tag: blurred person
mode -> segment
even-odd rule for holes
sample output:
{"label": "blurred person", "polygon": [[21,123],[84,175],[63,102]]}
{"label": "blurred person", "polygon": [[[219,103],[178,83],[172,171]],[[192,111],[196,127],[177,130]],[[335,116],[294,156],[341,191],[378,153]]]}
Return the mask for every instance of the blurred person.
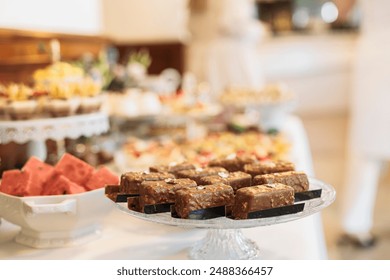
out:
{"label": "blurred person", "polygon": [[[347,170],[343,195],[341,199],[342,211],[341,223],[344,233],[340,240],[341,244],[351,243],[359,247],[368,247],[375,244],[376,239],[372,233],[374,211],[378,182],[382,163],[390,158],[390,112],[389,108],[390,100],[390,85],[388,71],[390,64],[390,28],[390,0],[362,0],[356,2],[360,5],[362,16],[360,35],[357,45],[353,77],[352,92],[350,107],[350,121],[347,157]],[[344,6],[345,10],[341,9],[340,13],[341,17],[344,11],[349,9]],[[352,6],[356,1],[347,1]]]}
{"label": "blurred person", "polygon": [[256,18],[256,8],[254,0],[194,0],[190,2],[191,12],[189,27],[192,37],[189,59],[189,71],[195,74],[198,80],[209,83],[211,91],[216,98],[227,87],[234,86],[250,88],[261,88],[264,84],[264,80],[262,72],[258,50],[259,43],[266,33],[266,30],[260,21]]}

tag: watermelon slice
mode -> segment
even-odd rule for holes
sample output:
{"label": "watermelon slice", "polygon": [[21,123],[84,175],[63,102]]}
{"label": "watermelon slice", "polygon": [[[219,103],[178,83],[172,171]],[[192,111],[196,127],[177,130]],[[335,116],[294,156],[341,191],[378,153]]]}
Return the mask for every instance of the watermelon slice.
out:
{"label": "watermelon slice", "polygon": [[39,159],[35,157],[31,157],[24,165],[22,170],[26,171],[30,171],[33,177],[34,177],[33,180],[36,180],[43,188],[43,185],[47,180],[53,173],[54,171],[54,167],[43,162]]}
{"label": "watermelon slice", "polygon": [[37,176],[33,176],[31,171],[26,170],[8,170],[3,173],[2,181],[0,187],[0,191],[11,195],[20,196],[33,196],[40,195],[42,190],[42,186],[41,181],[37,180]]}
{"label": "watermelon slice", "polygon": [[45,195],[57,195],[72,194],[81,193],[87,191],[83,187],[73,182],[63,175],[55,172],[46,182],[44,185],[42,194]]}
{"label": "watermelon slice", "polygon": [[55,170],[59,173],[63,175],[73,182],[83,186],[88,181],[94,170],[92,166],[81,160],[67,153],[62,156],[62,157],[55,167]]}
{"label": "watermelon slice", "polygon": [[119,177],[113,173],[107,168],[105,167],[101,167],[100,169],[95,171],[89,179],[85,185],[86,190],[91,190],[101,188],[106,186],[104,185],[115,185],[119,184]]}

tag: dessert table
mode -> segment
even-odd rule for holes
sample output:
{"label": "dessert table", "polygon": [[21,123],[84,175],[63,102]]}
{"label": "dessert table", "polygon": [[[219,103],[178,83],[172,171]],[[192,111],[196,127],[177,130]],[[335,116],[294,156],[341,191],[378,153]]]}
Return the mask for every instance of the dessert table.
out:
{"label": "dessert table", "polygon": [[[111,211],[104,219],[101,237],[81,246],[51,249],[34,249],[18,244],[12,241],[20,228],[4,220],[0,225],[0,259],[58,259],[62,260],[73,259],[120,259],[124,260],[133,259],[141,260],[152,259],[188,259],[188,250],[207,233],[207,229],[192,229],[159,224],[146,221],[130,216],[116,208],[113,202]],[[327,259],[327,253],[322,226],[321,214],[319,213],[297,220],[269,226],[241,229],[244,235],[257,243],[261,251],[260,259]],[[282,130],[292,142],[291,159],[296,165],[297,170],[305,171],[309,176],[314,177],[310,148],[306,136],[306,132],[300,119],[291,115]]]}

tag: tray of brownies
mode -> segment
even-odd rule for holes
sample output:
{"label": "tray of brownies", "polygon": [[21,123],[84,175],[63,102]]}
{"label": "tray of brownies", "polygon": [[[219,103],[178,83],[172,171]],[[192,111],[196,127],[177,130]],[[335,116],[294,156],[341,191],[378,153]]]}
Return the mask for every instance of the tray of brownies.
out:
{"label": "tray of brownies", "polygon": [[148,171],[142,172],[128,172],[121,174],[120,185],[110,185],[105,188],[106,196],[116,203],[120,210],[138,218],[159,223],[179,226],[203,228],[228,229],[262,226],[285,222],[301,218],[317,212],[331,204],[335,199],[336,194],[333,187],[317,179],[310,178],[303,172],[295,169],[294,164],[288,161],[280,160],[270,160],[260,161],[252,157],[232,155],[210,161],[206,167],[201,168],[189,162],[175,163],[157,166],[150,166]]}

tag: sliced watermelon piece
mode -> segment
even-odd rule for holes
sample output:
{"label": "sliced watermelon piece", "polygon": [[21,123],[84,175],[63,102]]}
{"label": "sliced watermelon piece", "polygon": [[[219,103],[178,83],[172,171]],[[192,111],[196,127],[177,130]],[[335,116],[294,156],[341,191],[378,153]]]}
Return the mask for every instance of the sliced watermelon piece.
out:
{"label": "sliced watermelon piece", "polygon": [[88,181],[94,170],[92,166],[81,160],[67,153],[62,156],[62,157],[55,167],[55,170],[63,175],[73,182],[77,183],[79,185],[83,186]]}
{"label": "sliced watermelon piece", "polygon": [[18,196],[33,196],[40,195],[42,191],[42,186],[41,181],[37,180],[37,176],[33,176],[31,171],[25,170],[8,170],[3,173],[2,181],[0,187],[0,191],[11,195]]}
{"label": "sliced watermelon piece", "polygon": [[34,180],[38,181],[42,188],[44,186],[43,185],[53,173],[54,171],[54,167],[43,162],[39,159],[35,157],[31,157],[24,165],[22,170],[29,171],[31,172],[33,177],[34,177]]}
{"label": "sliced watermelon piece", "polygon": [[87,191],[83,187],[73,182],[63,175],[59,173],[56,172],[45,182],[42,194],[45,195],[59,195],[72,194],[81,193]]}
{"label": "sliced watermelon piece", "polygon": [[106,186],[104,185],[115,185],[119,184],[119,177],[113,173],[107,168],[105,167],[101,167],[101,168],[95,171],[89,179],[85,185],[86,190],[91,190],[101,188]]}

